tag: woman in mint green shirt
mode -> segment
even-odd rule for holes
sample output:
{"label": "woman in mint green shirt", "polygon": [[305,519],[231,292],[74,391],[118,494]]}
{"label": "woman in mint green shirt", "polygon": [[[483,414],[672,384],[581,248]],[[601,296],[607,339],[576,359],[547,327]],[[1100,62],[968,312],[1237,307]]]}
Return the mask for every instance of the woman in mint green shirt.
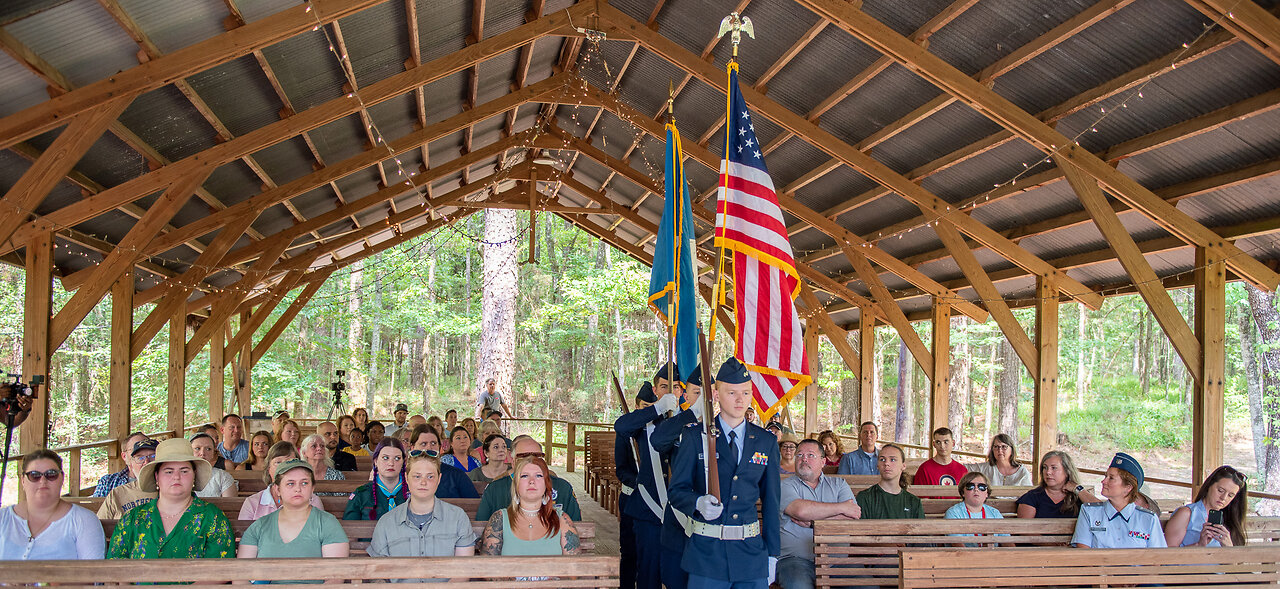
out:
{"label": "woman in mint green shirt", "polygon": [[314,482],[314,473],[310,464],[304,460],[294,459],[281,464],[277,469],[274,485],[281,500],[281,508],[255,521],[243,534],[237,554],[238,558],[349,557],[349,540],[337,518],[323,510],[314,507],[310,504]]}

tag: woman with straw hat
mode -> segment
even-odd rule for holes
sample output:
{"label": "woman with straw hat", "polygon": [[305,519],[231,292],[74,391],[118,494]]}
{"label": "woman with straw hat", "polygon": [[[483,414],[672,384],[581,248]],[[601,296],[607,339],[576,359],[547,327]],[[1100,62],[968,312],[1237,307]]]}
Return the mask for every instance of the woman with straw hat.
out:
{"label": "woman with straw hat", "polygon": [[114,528],[106,558],[148,559],[153,558],[235,558],[235,546],[230,523],[220,509],[194,496],[195,491],[203,488],[211,478],[212,467],[207,461],[196,457],[186,439],[172,438],[159,443],[155,460],[143,467],[137,480],[143,491],[156,492],[158,497],[129,510]]}

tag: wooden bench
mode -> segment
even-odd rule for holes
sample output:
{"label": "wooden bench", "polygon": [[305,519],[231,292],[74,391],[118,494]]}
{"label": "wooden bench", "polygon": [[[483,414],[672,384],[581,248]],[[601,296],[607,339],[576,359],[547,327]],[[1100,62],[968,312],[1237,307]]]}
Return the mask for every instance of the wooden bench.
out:
{"label": "wooden bench", "polygon": [[[348,537],[352,557],[362,557],[367,556],[366,550],[370,543],[377,522],[370,520],[339,520]],[[584,553],[593,553],[595,548],[596,528],[594,522],[575,522],[581,541],[581,546]],[[231,520],[231,527],[238,543],[243,534],[253,522],[246,520]],[[110,538],[118,520],[102,520],[105,534]],[[482,535],[487,522],[472,521],[472,527],[478,538]]]}
{"label": "wooden bench", "polygon": [[584,474],[584,485],[589,495],[598,503],[613,514],[618,515],[618,498],[621,488],[621,484],[616,475],[616,466],[614,458],[615,434],[611,431],[585,431],[584,460],[586,467]]}
{"label": "wooden bench", "polygon": [[[241,497],[227,498],[218,497],[203,499],[224,512],[228,518],[236,520],[245,499]],[[348,499],[344,496],[340,497],[325,496],[320,498],[325,510],[340,518],[345,511]],[[477,498],[460,498],[458,499],[443,499],[443,500],[464,510],[474,520],[481,500]],[[96,513],[104,498],[74,498],[66,497],[68,502],[84,507]]]}
{"label": "wooden bench", "polygon": [[903,549],[900,556],[901,589],[990,587],[1088,587],[1151,586],[1195,588],[1230,587],[1238,589],[1275,588],[1280,582],[1280,547],[1268,546],[1225,548],[1139,549],[1086,550],[1067,548],[1020,549],[1016,548],[939,550]]}
{"label": "wooden bench", "polygon": [[297,580],[320,579],[354,583],[377,582],[389,579],[450,579],[449,587],[494,588],[508,587],[535,588],[580,587],[611,588],[619,586],[619,561],[617,556],[584,556],[392,558],[336,559],[262,559],[227,561],[219,559],[95,560],[69,561],[6,561],[0,564],[0,576],[8,587],[33,587],[54,584],[75,589],[91,589],[97,584],[107,583],[172,585],[189,589],[224,587],[226,582],[245,583],[251,580]]}

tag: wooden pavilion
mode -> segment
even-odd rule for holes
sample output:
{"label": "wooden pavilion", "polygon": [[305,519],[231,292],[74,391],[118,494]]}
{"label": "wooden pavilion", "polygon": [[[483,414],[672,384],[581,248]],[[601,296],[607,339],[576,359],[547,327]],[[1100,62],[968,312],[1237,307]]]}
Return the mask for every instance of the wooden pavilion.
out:
{"label": "wooden pavilion", "polygon": [[[1280,22],[1274,2],[1242,0],[732,0],[24,0],[0,5],[0,257],[27,270],[23,374],[47,374],[50,356],[103,297],[112,298],[110,432],[128,432],[131,360],[164,328],[170,329],[169,428],[182,429],[186,365],[208,345],[211,359],[210,414],[221,415],[228,366],[240,410],[250,406],[252,367],[334,270],[488,208],[514,209],[555,214],[647,264],[660,213],[663,124],[669,80],[698,206],[700,259],[710,265],[714,194],[723,131],[728,41],[715,38],[720,18],[735,10],[753,19],[758,36],[742,47],[741,75],[800,263],[808,345],[825,334],[863,384],[863,411],[870,409],[870,336],[856,349],[845,335],[887,324],[897,331],[932,384],[931,425],[946,422],[950,315],[996,320],[1035,382],[1035,456],[1055,443],[1059,304],[1067,301],[1098,308],[1105,295],[1139,292],[1194,379],[1194,483],[1222,461],[1225,284],[1236,279],[1274,290],[1280,253]],[[44,395],[21,435],[23,449],[45,445],[47,412]],[[1195,318],[1184,319],[1165,289],[1195,286]],[[1010,310],[1034,305],[1036,328],[1027,334]],[[54,280],[75,295],[54,315],[50,303]],[[269,314],[295,289],[302,290],[276,323],[264,326]],[[909,322],[933,321],[932,342],[921,341]],[[155,307],[135,330],[133,309],[148,302]]]}

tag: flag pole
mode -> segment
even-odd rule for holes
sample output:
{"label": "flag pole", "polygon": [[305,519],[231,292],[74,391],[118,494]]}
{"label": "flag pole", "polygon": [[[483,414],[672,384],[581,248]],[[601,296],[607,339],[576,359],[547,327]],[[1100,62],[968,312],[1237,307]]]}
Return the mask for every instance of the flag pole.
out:
{"label": "flag pole", "polygon": [[[672,229],[672,290],[668,298],[667,324],[668,328],[668,363],[667,374],[669,383],[673,385],[680,380],[675,373],[676,327],[680,286],[680,244],[678,238],[681,234],[678,225],[681,211],[679,197],[681,193],[681,178],[677,171],[679,160],[677,143],[677,147],[669,150],[675,160],[671,173],[674,177],[675,195],[667,195],[668,198],[675,198],[673,210],[674,214],[671,225]],[[673,109],[674,91],[673,82],[669,79],[669,97],[667,101],[667,125],[675,131]],[[678,133],[672,132],[672,139],[678,142]]]}
{"label": "flag pole", "polygon": [[[727,33],[731,33],[732,55],[726,67],[726,105],[724,157],[728,158],[729,142],[729,135],[733,119],[730,111],[732,72],[737,69],[738,50],[741,40],[741,34],[745,32],[754,39],[753,24],[749,18],[741,17],[738,12],[733,12],[721,21],[717,39],[721,38]],[[716,337],[716,317],[719,310],[726,306],[724,284],[725,247],[721,241],[716,260],[716,270],[709,321],[708,345],[713,347]],[[725,199],[718,197],[716,224],[712,232],[720,230],[720,220],[725,217],[726,211],[722,210],[725,205]],[[720,186],[727,189],[727,170],[722,170],[720,176]],[[735,352],[737,347],[735,340]]]}

